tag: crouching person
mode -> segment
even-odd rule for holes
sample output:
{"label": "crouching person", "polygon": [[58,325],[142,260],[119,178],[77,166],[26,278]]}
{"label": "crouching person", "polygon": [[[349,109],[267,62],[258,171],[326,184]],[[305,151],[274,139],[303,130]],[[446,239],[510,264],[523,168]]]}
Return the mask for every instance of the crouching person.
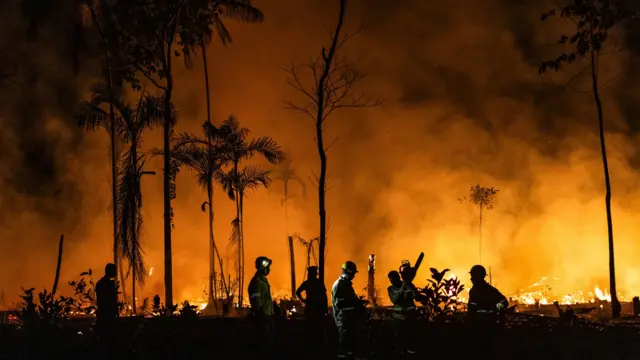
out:
{"label": "crouching person", "polygon": [[272,261],[266,257],[262,256],[257,258],[255,262],[256,272],[249,284],[248,291],[250,296],[251,314],[255,322],[257,341],[259,345],[259,351],[265,360],[273,358],[275,351],[275,335],[274,312],[274,306],[270,290],[270,285],[267,279]]}

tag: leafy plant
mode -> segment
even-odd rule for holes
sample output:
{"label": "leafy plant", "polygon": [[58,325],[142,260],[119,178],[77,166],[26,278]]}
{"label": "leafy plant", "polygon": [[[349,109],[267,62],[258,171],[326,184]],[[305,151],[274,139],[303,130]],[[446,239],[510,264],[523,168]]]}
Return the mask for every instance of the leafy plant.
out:
{"label": "leafy plant", "polygon": [[[85,315],[89,315],[95,313],[97,306],[97,297],[95,289],[95,283],[92,276],[92,268],[80,274],[80,279],[76,281],[70,281],[69,284],[74,290],[75,310],[84,313]],[[119,300],[118,301],[118,307],[119,313],[123,312],[125,308],[125,303]],[[116,280],[116,288],[119,296],[119,282]]]}
{"label": "leafy plant", "polygon": [[185,300],[182,304],[182,305],[179,311],[181,317],[190,319],[197,318],[197,314],[198,306],[190,304],[189,301]]}
{"label": "leafy plant", "polygon": [[55,299],[53,294],[45,290],[37,294],[37,302],[34,294],[35,288],[25,289],[23,287],[22,304],[19,314],[20,319],[26,327],[36,327],[42,324],[55,324],[58,319],[67,319],[76,305],[75,299],[62,296],[57,299]]}
{"label": "leafy plant", "polygon": [[419,290],[419,294],[422,295],[420,300],[423,306],[423,311],[430,321],[442,321],[454,315],[457,310],[459,303],[458,299],[460,294],[464,289],[464,285],[461,284],[459,279],[454,277],[445,279],[445,276],[449,269],[445,269],[439,272],[436,268],[431,268],[431,279],[428,279],[428,285],[424,288]]}

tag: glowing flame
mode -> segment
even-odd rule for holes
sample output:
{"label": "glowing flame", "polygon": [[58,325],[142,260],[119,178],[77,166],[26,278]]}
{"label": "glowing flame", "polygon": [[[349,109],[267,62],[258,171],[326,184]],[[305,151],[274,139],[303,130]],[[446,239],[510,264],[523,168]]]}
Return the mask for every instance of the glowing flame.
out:
{"label": "glowing flame", "polygon": [[[534,305],[546,305],[551,304],[557,300],[559,304],[568,305],[582,303],[595,303],[598,301],[611,301],[611,296],[607,289],[603,290],[597,286],[592,291],[586,293],[582,291],[577,291],[572,294],[566,294],[560,297],[554,297],[551,293],[551,288],[543,283],[549,278],[543,277],[541,280],[531,285],[527,289],[528,291],[521,289],[519,293],[511,296],[511,300],[515,301],[521,304]],[[625,299],[620,293],[618,296],[620,300]]]}
{"label": "glowing flame", "polygon": [[149,276],[153,275],[153,273],[154,267],[152,266],[149,271]]}

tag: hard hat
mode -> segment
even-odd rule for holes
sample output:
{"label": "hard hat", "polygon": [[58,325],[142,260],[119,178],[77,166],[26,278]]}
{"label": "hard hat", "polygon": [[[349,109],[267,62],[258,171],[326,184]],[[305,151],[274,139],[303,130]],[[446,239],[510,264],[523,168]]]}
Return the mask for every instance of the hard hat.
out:
{"label": "hard hat", "polygon": [[342,265],[341,269],[346,272],[353,274],[355,274],[359,271],[357,271],[357,267],[355,263],[351,261],[347,261]]}
{"label": "hard hat", "polygon": [[272,260],[264,256],[261,256],[257,258],[256,257],[255,264],[256,269],[260,270],[265,268],[271,265],[272,264]]}
{"label": "hard hat", "polygon": [[486,269],[481,265],[474,265],[471,269],[469,273],[473,276],[485,277],[487,274]]}
{"label": "hard hat", "polygon": [[307,268],[307,271],[312,272],[318,272],[318,267],[316,266],[311,266]]}

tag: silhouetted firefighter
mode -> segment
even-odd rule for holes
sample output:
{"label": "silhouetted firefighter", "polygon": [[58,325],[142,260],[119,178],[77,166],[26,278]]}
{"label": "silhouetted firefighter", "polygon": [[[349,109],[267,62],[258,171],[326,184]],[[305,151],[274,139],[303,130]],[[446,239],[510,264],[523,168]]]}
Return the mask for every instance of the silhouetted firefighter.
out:
{"label": "silhouetted firefighter", "polygon": [[358,271],[355,263],[348,261],[341,266],[342,274],[334,284],[332,288],[332,303],[334,320],[338,330],[338,358],[352,358],[359,344],[364,326],[365,307],[368,302],[360,299],[357,295],[353,287],[352,281]]}
{"label": "silhouetted firefighter", "polygon": [[96,314],[96,329],[97,335],[109,359],[114,359],[115,346],[114,341],[116,321],[119,315],[117,299],[118,295],[118,288],[116,280],[117,272],[116,264],[110,263],[105,266],[105,275],[97,283],[95,287],[97,307]]}
{"label": "silhouetted firefighter", "polygon": [[469,292],[468,313],[468,319],[472,327],[473,333],[474,347],[479,356],[487,357],[492,355],[493,334],[497,327],[496,325],[499,314],[508,308],[508,300],[501,292],[485,281],[487,274],[486,269],[480,265],[474,265],[470,271],[471,281],[473,285]]}
{"label": "silhouetted firefighter", "polygon": [[[322,348],[325,338],[325,332],[324,319],[328,312],[328,300],[325,286],[320,281],[318,277],[318,270],[317,266],[312,266],[307,269],[308,273],[307,279],[300,285],[296,291],[296,295],[304,305],[304,315],[306,319],[309,340],[312,346],[316,349]],[[304,291],[306,298],[301,295]]]}
{"label": "silhouetted firefighter", "polygon": [[499,311],[504,310],[508,307],[508,300],[500,291],[486,282],[485,279],[487,275],[486,269],[480,265],[474,265],[470,271],[472,286],[469,293],[468,311],[470,315],[483,314],[495,314]]}
{"label": "silhouetted firefighter", "polygon": [[259,344],[259,350],[264,359],[270,359],[274,354],[275,333],[274,322],[274,306],[270,290],[270,285],[267,279],[272,261],[268,257],[261,256],[255,259],[256,272],[248,286],[248,291],[250,295],[251,313],[254,318],[256,327],[257,340]]}
{"label": "silhouetted firefighter", "polygon": [[[419,294],[416,288],[412,282],[416,276],[417,269],[411,266],[406,260],[400,268],[400,272],[396,271],[391,271],[388,275],[391,284],[388,288],[388,294],[393,305],[393,328],[395,344],[394,348],[397,353],[402,356],[406,353],[412,355],[417,352],[416,334],[418,330],[417,322],[418,312],[414,300],[419,299]],[[417,264],[415,265],[419,266],[421,262],[421,258]]]}

